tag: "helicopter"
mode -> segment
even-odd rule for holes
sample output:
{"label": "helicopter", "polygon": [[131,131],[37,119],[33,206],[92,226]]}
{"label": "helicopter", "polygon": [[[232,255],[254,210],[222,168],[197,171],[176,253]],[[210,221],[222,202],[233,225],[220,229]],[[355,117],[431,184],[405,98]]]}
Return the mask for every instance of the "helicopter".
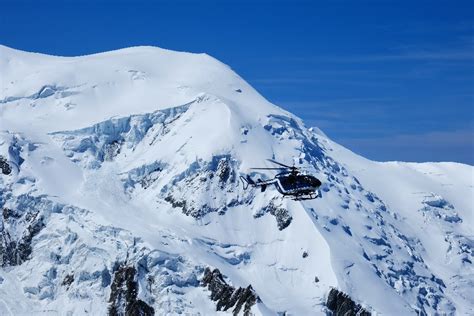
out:
{"label": "helicopter", "polygon": [[240,176],[241,182],[242,180],[244,190],[250,186],[255,187],[260,187],[263,193],[269,185],[275,185],[278,192],[285,196],[291,197],[295,200],[305,200],[314,199],[319,196],[318,189],[322,184],[320,180],[313,176],[302,174],[299,168],[293,166],[289,166],[272,159],[266,159],[269,161],[282,167],[266,168],[250,168],[253,170],[280,170],[281,172],[276,175],[273,179],[263,181],[259,179],[255,181],[248,175],[244,176]]}

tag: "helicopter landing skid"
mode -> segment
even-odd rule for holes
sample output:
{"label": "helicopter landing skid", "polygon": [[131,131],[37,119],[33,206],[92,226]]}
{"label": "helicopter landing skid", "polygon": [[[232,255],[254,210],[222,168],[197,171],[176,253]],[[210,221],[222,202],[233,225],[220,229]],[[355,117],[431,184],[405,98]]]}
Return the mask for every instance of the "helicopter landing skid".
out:
{"label": "helicopter landing skid", "polygon": [[306,194],[296,196],[292,196],[292,198],[294,201],[311,200],[315,199],[319,197],[319,194],[316,192],[312,193]]}

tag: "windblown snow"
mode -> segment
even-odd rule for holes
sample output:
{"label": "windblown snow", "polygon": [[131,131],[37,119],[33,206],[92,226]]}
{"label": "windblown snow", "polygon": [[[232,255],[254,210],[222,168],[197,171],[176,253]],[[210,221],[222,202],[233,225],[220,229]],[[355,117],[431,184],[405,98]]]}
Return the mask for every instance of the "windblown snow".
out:
{"label": "windblown snow", "polygon": [[[219,313],[270,315],[307,315],[332,313],[327,302],[331,288],[345,293],[367,313],[391,315],[474,314],[474,222],[474,167],[456,163],[431,163],[375,162],[363,158],[335,143],[317,129],[307,128],[299,118],[270,103],[227,66],[205,54],[176,52],[153,47],[137,47],[81,57],[58,57],[22,52],[0,45],[0,315],[55,314],[59,315],[192,314],[208,315]],[[252,173],[253,177],[273,178],[273,171],[256,173],[251,167],[271,167],[267,157],[303,168],[323,181],[320,199],[298,202],[281,196],[273,187],[266,190],[243,189],[238,176]]]}

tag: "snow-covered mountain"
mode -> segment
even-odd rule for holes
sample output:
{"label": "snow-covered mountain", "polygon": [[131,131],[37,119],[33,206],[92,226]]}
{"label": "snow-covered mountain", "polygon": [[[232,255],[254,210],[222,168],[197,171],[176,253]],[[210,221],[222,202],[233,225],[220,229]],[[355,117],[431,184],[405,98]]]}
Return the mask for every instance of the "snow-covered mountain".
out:
{"label": "snow-covered mountain", "polygon": [[[456,163],[432,163],[372,162],[338,145],[316,129],[308,129],[299,118],[270,103],[228,67],[206,54],[181,53],[152,47],[138,47],[80,57],[57,57],[24,52],[0,46],[0,310],[1,315],[51,314],[56,315],[214,314],[218,313],[310,315],[344,311],[390,315],[429,314],[474,314],[473,223],[474,167]],[[263,193],[253,189],[244,190],[238,176],[254,172],[254,177],[273,177],[272,172],[256,173],[249,168],[269,166],[268,158],[303,167],[323,181],[320,199],[294,202],[270,188]]]}

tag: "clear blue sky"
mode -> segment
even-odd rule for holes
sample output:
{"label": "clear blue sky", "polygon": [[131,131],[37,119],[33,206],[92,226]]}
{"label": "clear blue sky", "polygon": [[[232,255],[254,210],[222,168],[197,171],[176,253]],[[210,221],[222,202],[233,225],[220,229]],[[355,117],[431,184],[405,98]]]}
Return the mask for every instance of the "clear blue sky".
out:
{"label": "clear blue sky", "polygon": [[152,45],[170,49],[208,53],[229,65],[271,101],[302,117],[308,126],[318,126],[336,141],[369,158],[379,160],[432,161],[457,161],[474,165],[474,1],[222,1],[48,1],[0,0],[0,43],[18,49],[60,55],[80,55],[138,45]]}

